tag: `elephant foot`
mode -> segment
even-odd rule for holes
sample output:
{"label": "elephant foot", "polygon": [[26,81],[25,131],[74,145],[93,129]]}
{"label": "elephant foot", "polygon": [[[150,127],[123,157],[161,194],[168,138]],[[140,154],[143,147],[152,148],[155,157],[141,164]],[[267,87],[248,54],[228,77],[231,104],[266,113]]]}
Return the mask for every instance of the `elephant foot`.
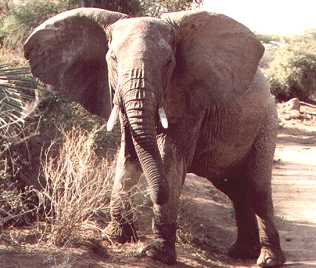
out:
{"label": "elephant foot", "polygon": [[230,248],[228,252],[228,255],[233,258],[238,259],[257,259],[260,253],[260,247],[259,243],[250,243],[249,245],[249,242],[235,242]]}
{"label": "elephant foot", "polygon": [[168,265],[172,265],[176,264],[176,257],[177,259],[175,246],[176,238],[176,224],[167,224],[157,223],[157,221],[153,221],[153,227],[154,239],[142,250],[142,254],[156,260]]}
{"label": "elephant foot", "polygon": [[163,263],[168,265],[172,265],[176,264],[176,255],[175,244],[165,240],[161,238],[157,238],[152,242],[145,247],[142,252],[145,255],[155,260],[157,260]]}
{"label": "elephant foot", "polygon": [[121,224],[117,222],[113,221],[111,221],[104,231],[105,234],[109,240],[119,243],[136,242],[138,241],[138,238],[137,233],[135,227],[133,223],[127,223]]}
{"label": "elephant foot", "polygon": [[257,261],[257,265],[261,267],[278,267],[283,266],[281,265],[285,263],[285,257],[281,249],[277,250],[275,250],[265,247],[264,246],[261,250],[260,255]]}

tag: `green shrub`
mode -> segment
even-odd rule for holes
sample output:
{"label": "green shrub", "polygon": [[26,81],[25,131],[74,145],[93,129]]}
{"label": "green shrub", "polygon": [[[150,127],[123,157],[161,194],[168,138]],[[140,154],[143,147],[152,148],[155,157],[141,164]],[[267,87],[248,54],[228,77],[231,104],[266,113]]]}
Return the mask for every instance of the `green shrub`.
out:
{"label": "green shrub", "polygon": [[257,40],[258,38],[261,42],[266,43],[277,42],[281,42],[287,39],[286,38],[285,36],[269,34],[256,34]]}
{"label": "green shrub", "polygon": [[295,38],[286,45],[279,47],[275,53],[274,58],[267,69],[264,70],[265,73],[269,80],[271,87],[271,92],[280,100],[286,100],[293,97],[297,97],[303,100],[309,100],[310,96],[316,92],[316,40],[308,35],[300,38]]}
{"label": "green shrub", "polygon": [[185,10],[190,8],[193,3],[197,3],[197,5],[199,1],[187,0],[139,0],[141,7],[143,11],[144,15],[154,16],[158,16],[163,13],[169,11],[169,12]]}
{"label": "green shrub", "polygon": [[28,0],[16,5],[11,8],[6,16],[4,16],[0,22],[0,41],[6,45],[10,47],[14,47],[22,43],[35,27],[48,18],[61,12],[65,10],[76,6],[76,1],[72,0],[54,1],[48,1],[42,0],[32,1]]}
{"label": "green shrub", "polygon": [[184,10],[190,8],[193,2],[197,5],[202,1],[198,0],[140,0],[124,0],[116,1],[100,0],[96,1],[92,0],[82,0],[78,2],[83,6],[90,7],[99,7],[107,9],[121,12],[126,13],[130,15],[142,15],[157,16],[164,12],[171,11],[175,11]]}
{"label": "green shrub", "polygon": [[85,7],[92,7],[101,8],[113,11],[117,11],[120,12],[125,13],[131,16],[140,15],[142,15],[142,9],[140,3],[142,1],[136,0],[121,0],[117,1],[99,0],[82,0],[76,2],[80,2],[79,5]]}

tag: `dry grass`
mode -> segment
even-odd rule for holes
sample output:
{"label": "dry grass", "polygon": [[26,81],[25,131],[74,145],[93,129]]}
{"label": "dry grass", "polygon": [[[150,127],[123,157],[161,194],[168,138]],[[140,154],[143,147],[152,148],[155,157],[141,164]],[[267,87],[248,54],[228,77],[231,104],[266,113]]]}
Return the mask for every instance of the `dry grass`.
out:
{"label": "dry grass", "polygon": [[25,187],[22,192],[17,185],[18,183],[15,181],[11,181],[5,178],[0,178],[0,193],[1,191],[0,200],[0,230],[11,225],[20,226],[27,225],[31,223],[36,216],[37,205],[34,202],[34,192],[32,187]]}
{"label": "dry grass", "polygon": [[8,48],[4,46],[2,48],[0,45],[0,64],[3,63],[10,63],[10,65],[17,67],[23,67],[28,65],[27,61],[23,56],[23,52],[21,48],[16,48],[14,49]]}
{"label": "dry grass", "polygon": [[[42,169],[39,179],[41,189],[29,189],[37,194],[32,200],[32,207],[28,206],[29,201],[21,198],[15,192],[10,195],[21,200],[16,210],[12,205],[5,215],[7,222],[14,225],[13,219],[18,219],[22,226],[26,223],[33,231],[35,239],[30,243],[39,245],[71,246],[84,246],[87,242],[105,239],[109,241],[108,245],[112,243],[103,232],[103,228],[110,222],[110,196],[112,187],[113,167],[113,160],[109,163],[106,159],[102,159],[95,153],[97,148],[96,138],[100,133],[101,129],[88,132],[77,126],[67,131],[61,128],[61,137],[54,141],[42,155]],[[131,205],[125,216],[129,218],[132,214],[135,220],[143,213],[142,208],[151,206],[149,195],[146,184],[143,179],[126,193],[122,194],[122,198],[127,198]],[[140,246],[127,251],[121,247],[122,254],[133,255]],[[0,222],[2,226],[6,229],[5,222]],[[24,213],[28,213],[28,218],[24,217]],[[26,208],[20,209],[23,204]]]}
{"label": "dry grass", "polygon": [[[41,171],[39,177],[40,188],[31,188],[26,192],[26,188],[22,187],[19,192],[15,187],[12,191],[8,186],[12,179],[8,177],[8,164],[4,161],[0,162],[1,167],[8,178],[6,184],[0,183],[0,189],[2,193],[0,197],[0,215],[4,218],[0,222],[0,227],[6,229],[10,226],[27,226],[33,230],[35,239],[30,243],[42,245],[52,245],[65,247],[80,246],[92,240],[106,239],[112,244],[105,234],[104,229],[110,220],[110,198],[114,165],[113,160],[103,159],[96,154],[98,142],[96,138],[100,136],[101,129],[88,132],[77,125],[68,131],[59,127],[61,135],[42,153]],[[129,192],[122,194],[122,198],[127,198],[131,205],[125,216],[129,217],[133,214],[135,221],[142,213],[141,208],[151,206],[148,191],[143,177],[138,184],[131,188]],[[16,244],[17,239],[13,239],[11,243]]]}
{"label": "dry grass", "polygon": [[[0,63],[0,194],[0,228],[7,227],[11,225],[27,225],[34,217],[36,210],[36,206],[33,199],[34,193],[31,187],[22,187],[17,174],[22,166],[16,165],[20,158],[20,155],[10,149],[21,144],[25,144],[31,138],[37,134],[37,127],[25,127],[25,119],[33,113],[38,104],[36,94],[37,84],[31,76],[28,68],[14,66]],[[0,49],[0,54],[4,51]]]}
{"label": "dry grass", "polygon": [[39,194],[41,202],[44,206],[46,218],[49,227],[46,231],[50,242],[56,245],[64,245],[69,242],[77,240],[81,230],[85,223],[90,221],[98,212],[108,210],[111,187],[111,167],[104,161],[98,159],[93,150],[96,131],[89,133],[80,129],[73,129],[67,132],[63,132],[63,137],[64,141],[57,155],[53,143],[49,148],[45,155],[43,163],[43,168],[45,180],[45,185]]}

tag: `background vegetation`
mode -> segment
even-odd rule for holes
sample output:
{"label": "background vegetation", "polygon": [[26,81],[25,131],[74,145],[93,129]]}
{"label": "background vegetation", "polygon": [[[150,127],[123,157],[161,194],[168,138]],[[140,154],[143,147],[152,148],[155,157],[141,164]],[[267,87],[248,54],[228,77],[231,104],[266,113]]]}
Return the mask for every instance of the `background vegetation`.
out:
{"label": "background vegetation", "polygon": [[266,53],[263,65],[265,75],[268,77],[270,84],[272,93],[281,101],[287,100],[294,97],[298,98],[305,101],[315,101],[316,87],[316,31],[311,31],[303,35],[290,38],[286,38],[274,36],[258,36],[263,40],[266,45]]}

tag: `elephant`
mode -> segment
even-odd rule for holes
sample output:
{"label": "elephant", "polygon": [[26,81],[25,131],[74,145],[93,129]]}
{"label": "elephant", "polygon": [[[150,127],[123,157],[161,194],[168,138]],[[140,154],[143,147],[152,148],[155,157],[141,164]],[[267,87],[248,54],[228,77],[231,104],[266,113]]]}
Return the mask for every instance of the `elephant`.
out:
{"label": "elephant", "polygon": [[248,28],[229,17],[201,10],[166,13],[159,18],[145,17],[131,18],[124,14],[93,8],[79,8],[62,13],[46,21],[33,31],[24,44],[25,57],[29,60],[33,75],[75,101],[79,102],[91,112],[103,117],[109,117],[107,127],[109,132],[118,120],[121,127],[121,145],[119,150],[111,198],[111,221],[105,231],[113,240],[123,243],[138,240],[134,220],[128,211],[130,204],[128,190],[144,175],[148,186],[153,211],[152,228],[154,237],[144,249],[143,254],[168,265],[176,264],[176,234],[177,212],[181,190],[187,173],[193,173],[206,178],[231,199],[235,212],[237,228],[237,239],[227,253],[234,258],[256,258],[258,266],[273,267],[281,265],[286,261],[280,245],[279,235],[275,226],[271,188],[272,166],[277,130],[277,116],[274,99],[258,66],[265,49]]}

